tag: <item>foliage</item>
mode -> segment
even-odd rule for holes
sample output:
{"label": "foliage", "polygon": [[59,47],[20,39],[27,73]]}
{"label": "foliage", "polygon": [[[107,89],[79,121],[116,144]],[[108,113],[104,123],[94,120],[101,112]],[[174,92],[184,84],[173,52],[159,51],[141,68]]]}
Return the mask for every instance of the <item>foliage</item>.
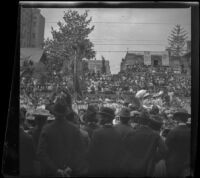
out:
{"label": "foliage", "polygon": [[[86,11],[82,14],[80,15],[77,11],[73,10],[67,10],[69,11],[65,12],[63,17],[64,23],[60,22],[57,23],[58,27],[58,31],[52,28],[51,34],[52,32],[52,39],[47,39],[45,42],[45,50],[48,57],[48,69],[52,75],[52,70],[53,71],[56,72],[60,72],[61,70],[65,70],[70,73],[71,68],[71,64],[74,63],[75,55],[78,63],[82,58],[84,58],[89,59],[94,57],[95,55],[95,51],[93,51],[93,43],[88,39],[88,35],[93,31],[94,27],[95,26],[90,26],[91,18],[88,19],[88,11]],[[65,64],[65,66],[63,69],[63,64]],[[67,61],[67,63],[64,62]]]}
{"label": "foliage", "polygon": [[32,75],[32,77],[38,80],[41,85],[45,84],[45,82],[46,82],[48,78],[48,75],[45,65],[41,62],[37,63],[34,65],[33,77]]}
{"label": "foliage", "polygon": [[184,49],[185,43],[188,37],[187,34],[188,34],[180,25],[176,25],[171,32],[170,36],[168,38],[169,45],[168,49],[170,50],[172,56],[176,56],[178,57],[183,55],[184,51]]}

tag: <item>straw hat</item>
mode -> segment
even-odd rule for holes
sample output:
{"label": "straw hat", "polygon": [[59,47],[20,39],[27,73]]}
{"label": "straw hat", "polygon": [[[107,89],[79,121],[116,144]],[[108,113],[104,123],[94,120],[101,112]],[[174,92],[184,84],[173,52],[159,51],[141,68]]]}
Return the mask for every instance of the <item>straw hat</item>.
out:
{"label": "straw hat", "polygon": [[138,98],[143,98],[147,91],[148,90],[140,90],[136,93],[135,97]]}

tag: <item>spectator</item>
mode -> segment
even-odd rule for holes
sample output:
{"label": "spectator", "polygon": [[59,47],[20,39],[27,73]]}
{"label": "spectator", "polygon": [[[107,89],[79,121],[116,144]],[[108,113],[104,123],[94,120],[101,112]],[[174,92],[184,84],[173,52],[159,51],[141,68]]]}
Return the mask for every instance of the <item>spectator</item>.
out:
{"label": "spectator", "polygon": [[181,111],[174,114],[173,119],[177,120],[178,122],[178,126],[171,130],[168,134],[165,142],[168,148],[168,152],[166,160],[167,172],[167,176],[174,177],[182,177],[185,170],[191,167],[190,166],[190,128],[187,127],[186,123],[188,119],[190,116],[188,113]]}
{"label": "spectator", "polygon": [[119,134],[115,129],[112,124],[112,120],[115,118],[114,111],[111,109],[106,107],[102,107],[100,110],[102,128],[100,128],[94,131],[91,141],[89,149],[88,157],[90,165],[90,175],[93,176],[120,176],[120,165],[122,153],[122,143],[121,138]]}
{"label": "spectator", "polygon": [[71,113],[71,106],[67,102],[66,95],[62,93],[57,99],[52,111],[53,111],[55,117],[55,121],[43,128],[39,141],[37,153],[38,157],[42,164],[43,168],[43,174],[46,176],[56,176],[66,174],[70,174],[65,172],[66,169],[72,169],[72,175],[80,175],[85,174],[85,168],[82,151],[83,149],[80,132],[77,127],[76,127],[66,119],[66,116]]}

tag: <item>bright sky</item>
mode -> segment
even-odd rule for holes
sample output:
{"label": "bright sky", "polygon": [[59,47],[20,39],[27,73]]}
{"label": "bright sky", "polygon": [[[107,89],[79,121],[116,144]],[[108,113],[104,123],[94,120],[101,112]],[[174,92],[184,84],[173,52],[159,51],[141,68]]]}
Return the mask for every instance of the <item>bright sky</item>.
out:
{"label": "bright sky", "polygon": [[[94,49],[96,52],[96,59],[101,60],[102,54],[105,58],[105,59],[110,61],[110,67],[112,73],[118,73],[120,69],[120,64],[123,57],[125,57],[127,50],[132,51],[164,51],[168,43],[167,39],[171,31],[176,24],[180,24],[188,33],[189,41],[191,37],[191,8],[173,9],[151,9],[125,8],[121,9],[109,8],[89,8],[89,17],[92,17],[92,25],[95,25],[94,31],[90,35],[89,37],[94,44]],[[41,13],[45,18],[45,40],[47,37],[52,38],[51,33],[51,27],[57,29],[57,21],[63,21],[62,17],[65,11],[69,10],[66,8],[41,8]],[[73,9],[80,13],[84,13],[86,9],[80,8],[78,9]]]}

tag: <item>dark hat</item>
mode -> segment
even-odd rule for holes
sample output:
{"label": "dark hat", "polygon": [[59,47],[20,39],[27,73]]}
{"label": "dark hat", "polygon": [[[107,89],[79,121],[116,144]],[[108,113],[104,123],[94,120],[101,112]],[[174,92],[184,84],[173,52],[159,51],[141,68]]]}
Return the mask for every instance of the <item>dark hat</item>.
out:
{"label": "dark hat", "polygon": [[108,107],[104,107],[100,108],[99,114],[104,115],[111,117],[114,117],[115,115],[115,114],[114,110]]}
{"label": "dark hat", "polygon": [[120,117],[125,117],[130,118],[130,110],[129,109],[125,107],[126,108],[122,108],[119,114]]}
{"label": "dark hat", "polygon": [[149,119],[149,126],[154,130],[160,130],[163,124],[162,119],[161,117],[153,115],[154,116],[151,115]]}
{"label": "dark hat", "polygon": [[192,116],[186,112],[187,111],[181,110],[179,111],[175,113],[174,112],[173,119],[178,121],[187,122],[188,118],[189,118]]}
{"label": "dark hat", "polygon": [[96,122],[97,121],[95,115],[96,113],[97,115],[98,109],[97,107],[93,105],[89,105],[87,110],[83,117],[83,120],[87,122]]}
{"label": "dark hat", "polygon": [[52,107],[52,113],[57,116],[65,116],[71,113],[72,111],[71,105],[70,104],[67,99],[68,95],[67,97],[64,93],[61,93],[61,94],[57,96],[55,103]]}
{"label": "dark hat", "polygon": [[138,118],[137,118],[139,123],[141,124],[148,125],[149,123],[149,116],[148,112],[144,111],[143,111],[139,114]]}
{"label": "dark hat", "polygon": [[153,106],[150,112],[150,113],[154,114],[158,114],[159,113],[159,109],[158,106],[154,105]]}
{"label": "dark hat", "polygon": [[92,113],[97,113],[98,111],[98,107],[95,105],[89,105],[87,109],[87,112]]}

